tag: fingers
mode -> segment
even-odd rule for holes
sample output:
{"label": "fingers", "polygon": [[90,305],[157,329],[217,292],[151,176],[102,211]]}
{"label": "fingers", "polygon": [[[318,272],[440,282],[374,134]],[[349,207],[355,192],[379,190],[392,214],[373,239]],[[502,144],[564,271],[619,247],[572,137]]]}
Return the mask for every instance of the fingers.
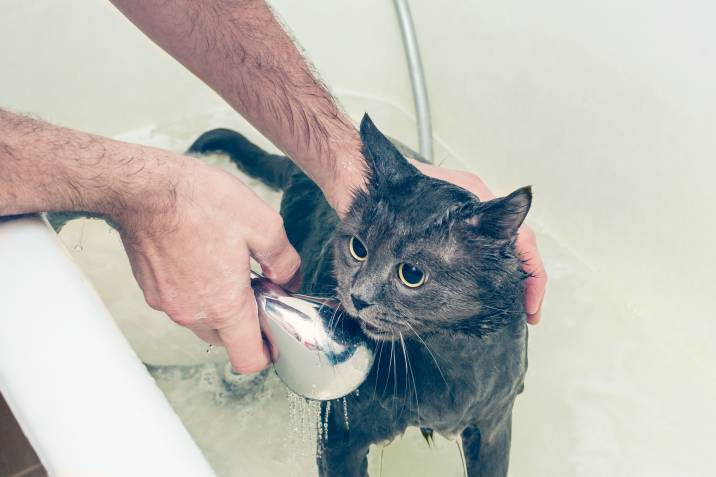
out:
{"label": "fingers", "polygon": [[270,218],[263,230],[251,233],[248,238],[248,245],[252,256],[261,266],[263,274],[268,278],[279,284],[286,284],[294,278],[300,267],[300,258],[297,252],[291,245],[288,239],[280,216],[276,214]]}
{"label": "fingers", "polygon": [[217,318],[211,321],[214,328],[227,352],[233,369],[240,374],[248,374],[260,371],[270,364],[271,356],[268,348],[263,340],[257,316],[257,306],[253,292],[249,285],[241,295],[236,313],[230,317],[222,318]]}
{"label": "fingers", "polygon": [[541,320],[541,302],[542,304],[541,300],[539,306],[537,310],[534,314],[527,314],[527,322],[532,325],[534,325],[538,324]]}
{"label": "fingers", "polygon": [[[235,294],[231,294],[231,299],[220,306],[215,302],[208,313],[202,312],[197,313],[190,317],[180,314],[170,314],[171,318],[177,323],[190,329],[201,339],[213,345],[225,347],[233,369],[240,374],[248,374],[260,371],[266,367],[271,361],[271,354],[268,347],[263,339],[257,315],[257,307],[253,291],[249,283],[248,271],[239,286],[241,290]],[[217,295],[216,300],[220,301]]]}
{"label": "fingers", "polygon": [[453,170],[433,165],[411,160],[411,163],[423,173],[423,174],[452,183],[476,195],[482,201],[487,201],[496,197],[489,189],[485,183],[476,175],[465,171]]}
{"label": "fingers", "polygon": [[523,268],[531,276],[526,280],[525,299],[525,307],[527,314],[527,321],[531,324],[537,324],[541,319],[541,308],[546,289],[547,279],[547,274],[541,257],[537,248],[536,238],[530,227],[523,227],[520,231],[516,244],[518,254],[523,261]]}

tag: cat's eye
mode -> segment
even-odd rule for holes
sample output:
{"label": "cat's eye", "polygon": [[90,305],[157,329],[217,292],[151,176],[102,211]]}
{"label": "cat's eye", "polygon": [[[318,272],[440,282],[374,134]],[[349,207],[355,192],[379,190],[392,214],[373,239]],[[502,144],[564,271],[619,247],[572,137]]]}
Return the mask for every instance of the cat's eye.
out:
{"label": "cat's eye", "polygon": [[411,288],[416,288],[422,286],[426,280],[426,275],[420,268],[408,263],[401,263],[398,267],[398,274],[399,278],[404,285]]}
{"label": "cat's eye", "polygon": [[351,236],[349,240],[349,251],[351,255],[355,260],[360,261],[366,261],[368,253],[365,247],[360,240],[355,237],[356,236]]}

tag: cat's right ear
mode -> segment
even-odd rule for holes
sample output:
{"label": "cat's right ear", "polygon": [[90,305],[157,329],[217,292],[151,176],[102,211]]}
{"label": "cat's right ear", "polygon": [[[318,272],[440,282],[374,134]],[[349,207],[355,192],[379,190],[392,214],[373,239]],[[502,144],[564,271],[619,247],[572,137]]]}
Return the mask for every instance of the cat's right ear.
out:
{"label": "cat's right ear", "polygon": [[494,199],[480,204],[478,211],[466,219],[467,223],[479,233],[498,239],[510,239],[515,237],[531,206],[532,198],[531,187],[527,186],[519,189],[504,197]]}
{"label": "cat's right ear", "polygon": [[363,146],[363,153],[370,168],[371,182],[377,185],[382,184],[397,184],[409,177],[419,173],[417,169],[408,162],[393,144],[374,124],[369,116],[365,113],[360,125],[360,135]]}

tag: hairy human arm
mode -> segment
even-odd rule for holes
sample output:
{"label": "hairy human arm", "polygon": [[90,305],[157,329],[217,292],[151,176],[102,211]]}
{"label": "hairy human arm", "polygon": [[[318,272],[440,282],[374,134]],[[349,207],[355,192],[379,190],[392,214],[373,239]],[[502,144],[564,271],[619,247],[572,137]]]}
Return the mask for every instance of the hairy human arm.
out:
{"label": "hairy human arm", "polygon": [[117,226],[135,276],[149,305],[165,312],[176,322],[189,328],[206,341],[225,346],[234,369],[240,372],[258,371],[270,362],[269,351],[261,336],[254,297],[249,280],[249,256],[261,263],[263,273],[278,283],[287,283],[301,264],[297,254],[288,242],[280,216],[235,177],[192,158],[149,147],[124,143],[68,129],[0,110],[0,216],[47,211],[81,211],[105,217]]}
{"label": "hairy human arm", "polygon": [[[179,172],[189,160],[158,149],[120,142],[61,127],[0,109],[0,215],[10,215],[43,211],[86,211],[115,218],[135,212],[148,213],[147,207],[161,210],[171,206],[171,191],[176,188]],[[130,199],[140,197],[147,200],[141,203]]]}
{"label": "hairy human arm", "polygon": [[[365,164],[357,131],[341,111],[323,85],[319,82],[289,36],[285,33],[263,0],[111,0],[119,9],[154,41],[203,80],[277,146],[296,162],[322,189],[327,199],[340,215],[349,208],[353,190],[363,186],[365,178]],[[525,268],[532,276],[527,283],[526,302],[530,323],[538,322],[546,284],[546,275],[532,231],[525,227],[518,241],[518,249],[526,261]],[[484,184],[474,175],[428,166],[425,173],[465,186],[474,193],[483,192]],[[483,187],[472,187],[479,183]]]}
{"label": "hairy human arm", "polygon": [[364,161],[356,128],[342,112],[324,86],[318,81],[291,39],[281,27],[263,0],[111,0],[123,13],[155,42],[210,86],[244,117],[304,170],[321,188],[332,206],[340,213],[347,211],[351,199],[350,190],[362,186],[364,179]]}

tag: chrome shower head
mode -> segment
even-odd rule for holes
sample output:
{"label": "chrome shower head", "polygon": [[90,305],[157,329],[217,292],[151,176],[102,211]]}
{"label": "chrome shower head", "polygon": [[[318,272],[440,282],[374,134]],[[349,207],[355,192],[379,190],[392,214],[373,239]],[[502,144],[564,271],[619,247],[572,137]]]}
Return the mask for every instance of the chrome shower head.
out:
{"label": "chrome shower head", "polygon": [[351,320],[343,320],[339,302],[290,293],[266,278],[251,271],[251,282],[256,298],[260,323],[263,332],[279,356],[274,358],[274,368],[278,376],[293,392],[306,398],[317,400],[329,400],[343,397],[358,388],[365,380],[372,366],[374,358],[374,343],[363,335],[359,327]]}

